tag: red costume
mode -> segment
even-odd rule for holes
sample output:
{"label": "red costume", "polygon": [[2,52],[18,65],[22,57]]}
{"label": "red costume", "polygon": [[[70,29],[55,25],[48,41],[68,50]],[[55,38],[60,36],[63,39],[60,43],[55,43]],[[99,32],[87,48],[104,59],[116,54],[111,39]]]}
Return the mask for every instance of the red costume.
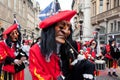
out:
{"label": "red costume", "polygon": [[[89,47],[85,50],[87,51],[85,53],[87,60],[89,57],[90,60],[94,60],[96,56],[96,52]],[[90,56],[87,55],[92,55]],[[92,57],[92,58],[91,59],[91,57]]]}
{"label": "red costume", "polygon": [[107,65],[109,68],[114,67],[112,68],[117,68],[117,60],[112,57],[110,53],[111,53],[110,45],[108,45],[110,44],[106,45],[106,49],[107,53],[106,52],[105,56],[110,62],[107,63]]}
{"label": "red costume", "polygon": [[[30,48],[29,59],[29,68],[32,75],[32,79],[35,80],[56,80],[60,79],[62,74],[61,70],[60,59],[57,53],[53,48],[54,46],[54,48],[57,47],[52,45],[57,44],[57,42],[52,40],[52,39],[56,38],[55,37],[54,35],[56,35],[51,33],[54,31],[49,31],[52,29],[48,29],[48,27],[52,28],[53,25],[54,24],[64,20],[66,21],[70,21],[70,20],[76,13],[76,11],[71,11],[67,10],[65,11],[61,11],[58,13],[54,15],[49,17],[50,18],[47,18],[41,22],[40,21],[39,27],[43,29],[42,33],[40,34],[45,35],[47,36],[42,36],[41,38],[41,42],[39,45],[38,43],[34,45]],[[53,36],[51,37],[50,38],[53,38],[51,39],[48,38],[50,37],[49,36]],[[45,32],[50,32],[49,34]],[[45,43],[42,43],[43,42]],[[51,44],[52,43],[54,44]],[[43,50],[44,49],[46,50]],[[49,51],[50,50],[52,51]],[[63,76],[62,77],[63,79]]]}
{"label": "red costume", "polygon": [[[1,41],[0,44],[0,63],[5,64],[3,65],[2,66],[2,73],[3,77],[2,75],[2,80],[6,80],[6,77],[7,79],[8,80],[8,79],[11,80],[24,80],[24,71],[23,70],[17,73],[15,71],[14,60],[16,57],[15,53],[16,49],[15,48],[12,44],[12,40],[11,42],[9,41],[7,41],[11,43],[11,46],[7,46],[9,45],[5,42],[8,42],[5,40],[3,41]],[[17,24],[13,24],[12,26],[8,27],[8,29],[7,29],[2,33],[5,35],[11,34],[9,33],[11,32],[16,29],[17,29],[18,24],[17,26]],[[9,78],[8,77],[9,76],[11,76],[11,79]],[[7,40],[8,35],[6,38]],[[6,75],[4,74],[7,73]]]}
{"label": "red costume", "polygon": [[30,63],[29,68],[32,75],[32,79],[35,80],[57,80],[57,78],[61,73],[60,67],[59,66],[59,62],[58,64],[59,60],[59,56],[58,58],[57,54],[53,53],[50,57],[50,61],[47,62],[44,58],[45,58],[41,53],[40,48],[38,44],[35,44],[35,46],[34,44],[32,48],[31,46],[29,58]]}
{"label": "red costume", "polygon": [[[108,74],[109,76],[113,76],[118,77],[118,75],[116,73],[117,63],[117,59],[119,59],[119,54],[118,56],[119,52],[119,49],[117,48],[115,39],[111,38],[109,41],[109,44],[106,45],[106,54],[105,55],[107,66],[109,70],[108,69]],[[111,70],[109,69],[112,69],[112,73],[111,75]]]}
{"label": "red costume", "polygon": [[[6,57],[8,56],[12,58],[15,59],[15,55],[14,52],[15,52],[14,48],[11,48],[7,46],[6,43],[4,41],[0,42],[0,62],[4,61]],[[24,71],[20,71],[21,72],[15,73],[14,65],[10,64],[9,65],[5,65],[5,66],[4,65],[2,69],[3,69],[3,71],[7,71],[7,72],[13,73],[13,80],[24,80]],[[15,73],[15,74],[14,73]]]}
{"label": "red costume", "polygon": [[97,42],[93,39],[89,41],[90,42],[86,44],[89,44],[89,47],[87,47],[85,52],[86,58],[93,62],[96,57],[97,52],[96,48],[97,46]]}

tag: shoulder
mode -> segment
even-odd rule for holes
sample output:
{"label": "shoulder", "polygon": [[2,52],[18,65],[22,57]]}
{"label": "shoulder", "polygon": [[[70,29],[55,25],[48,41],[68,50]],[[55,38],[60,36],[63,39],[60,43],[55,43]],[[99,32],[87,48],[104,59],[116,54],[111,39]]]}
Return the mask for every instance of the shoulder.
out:
{"label": "shoulder", "polygon": [[40,46],[38,44],[34,44],[30,49],[31,50],[36,50],[40,49]]}
{"label": "shoulder", "polygon": [[5,42],[4,41],[0,41],[0,46],[5,46]]}

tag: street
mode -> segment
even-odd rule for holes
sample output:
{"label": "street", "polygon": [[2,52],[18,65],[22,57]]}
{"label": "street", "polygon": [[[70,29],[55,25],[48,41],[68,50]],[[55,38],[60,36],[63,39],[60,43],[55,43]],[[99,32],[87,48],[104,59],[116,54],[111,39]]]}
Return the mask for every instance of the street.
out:
{"label": "street", "polygon": [[32,80],[31,74],[30,73],[28,67],[26,67],[24,71],[25,71],[25,78],[23,79],[28,80]]}
{"label": "street", "polygon": [[120,80],[120,67],[118,67],[117,70],[116,70],[119,77],[115,77],[113,76],[111,77],[107,75],[107,73],[108,69],[106,67],[106,70],[102,70],[100,71],[100,75],[96,77],[96,80]]}
{"label": "street", "polygon": [[[120,67],[118,67],[117,70],[116,70],[119,77],[117,77],[117,78],[113,76],[111,77],[110,78],[107,74],[108,69],[104,70],[105,71],[101,70],[100,72],[100,76],[97,76],[95,80],[120,80]],[[26,67],[25,72],[25,80],[32,80],[31,75],[28,69],[28,67]]]}

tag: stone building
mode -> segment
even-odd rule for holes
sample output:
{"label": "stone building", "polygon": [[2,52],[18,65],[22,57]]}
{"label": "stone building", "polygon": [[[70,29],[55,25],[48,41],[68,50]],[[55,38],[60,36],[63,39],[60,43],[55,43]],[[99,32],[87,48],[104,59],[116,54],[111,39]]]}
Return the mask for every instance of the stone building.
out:
{"label": "stone building", "polygon": [[93,37],[92,33],[94,29],[92,27],[91,22],[90,18],[91,20],[91,0],[73,0],[72,9],[77,11],[77,15],[75,16],[74,21],[74,23],[75,21],[74,26],[78,28],[79,29],[76,29],[74,33],[75,33],[74,35],[78,40],[79,36],[82,40],[83,41],[87,41],[91,39],[92,37],[93,39]]}
{"label": "stone building", "polygon": [[[110,37],[116,38],[116,40],[119,44],[120,42],[120,0],[73,0],[72,8],[78,12],[78,15],[76,15],[77,19],[78,22],[81,18],[83,19],[83,25],[82,23],[83,29],[83,38],[88,34],[89,34],[91,35],[86,37],[89,37],[87,38],[92,37],[90,38],[94,37],[92,33],[92,32],[96,31],[94,30],[99,30],[100,43],[105,44],[107,43]],[[80,15],[82,14],[82,17]],[[76,22],[76,20],[73,21]],[[89,33],[90,31],[91,33]]]}
{"label": "stone building", "polygon": [[111,37],[116,38],[117,42],[120,43],[120,0],[91,0],[91,23],[94,28],[98,28],[100,29],[99,34],[100,32],[100,42],[104,44],[105,43],[107,43],[109,38]]}
{"label": "stone building", "polygon": [[15,15],[18,22],[21,26],[21,30],[24,38],[27,39],[33,39],[37,37],[38,33],[39,32],[37,28],[38,26],[39,21],[38,17],[38,13],[40,9],[38,2],[37,2],[34,0],[0,0],[0,29],[3,28],[5,29],[12,24],[13,24],[14,18]]}

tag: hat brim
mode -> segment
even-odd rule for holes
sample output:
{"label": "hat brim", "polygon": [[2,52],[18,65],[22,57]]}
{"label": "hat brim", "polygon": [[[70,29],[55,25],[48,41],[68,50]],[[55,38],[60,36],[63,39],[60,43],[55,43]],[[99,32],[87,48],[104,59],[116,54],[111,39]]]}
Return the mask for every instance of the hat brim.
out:
{"label": "hat brim", "polygon": [[17,24],[14,24],[12,25],[6,29],[3,33],[5,35],[9,34],[11,32],[16,29],[17,29],[18,24],[17,26]]}
{"label": "hat brim", "polygon": [[54,15],[47,18],[41,22],[40,21],[39,27],[43,29],[44,28],[46,28],[55,23],[63,20],[70,21],[70,20],[76,13],[76,11],[72,10],[66,10],[64,11],[60,11],[59,13],[55,14]]}

